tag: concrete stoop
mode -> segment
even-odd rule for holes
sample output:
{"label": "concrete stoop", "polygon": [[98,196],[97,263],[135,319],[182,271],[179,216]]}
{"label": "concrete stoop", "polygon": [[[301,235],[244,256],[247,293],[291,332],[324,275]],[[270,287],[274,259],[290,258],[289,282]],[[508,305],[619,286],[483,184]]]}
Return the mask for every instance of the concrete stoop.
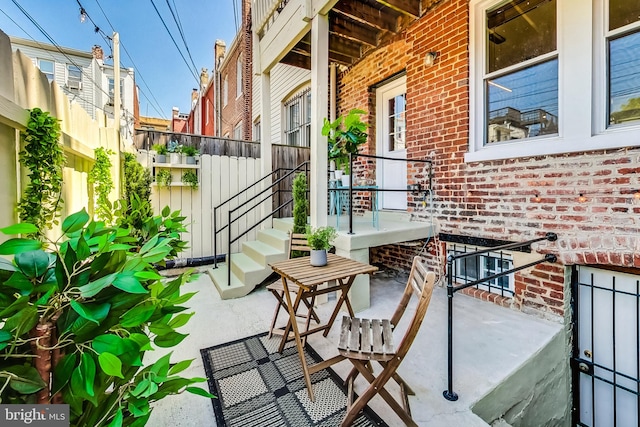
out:
{"label": "concrete stoop", "polygon": [[[219,264],[217,268],[210,268],[206,271],[211,278],[222,299],[238,298],[246,295],[271,274],[273,270],[269,267],[270,263],[276,262],[287,258],[286,249],[292,223],[291,219],[274,219],[273,224],[275,228],[259,230],[257,240],[242,243],[242,252],[232,254],[227,262]],[[228,274],[229,264],[231,269],[231,279],[230,284]]]}

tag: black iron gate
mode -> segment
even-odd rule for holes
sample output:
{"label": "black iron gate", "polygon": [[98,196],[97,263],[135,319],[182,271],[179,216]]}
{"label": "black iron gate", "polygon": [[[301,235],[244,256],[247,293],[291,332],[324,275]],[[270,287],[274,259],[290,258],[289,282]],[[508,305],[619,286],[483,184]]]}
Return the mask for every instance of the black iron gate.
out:
{"label": "black iron gate", "polygon": [[640,427],[640,276],[631,272],[615,271],[583,266],[573,268],[572,281],[573,338],[573,350],[571,359],[573,391],[573,403],[572,418],[574,426],[595,427]]}

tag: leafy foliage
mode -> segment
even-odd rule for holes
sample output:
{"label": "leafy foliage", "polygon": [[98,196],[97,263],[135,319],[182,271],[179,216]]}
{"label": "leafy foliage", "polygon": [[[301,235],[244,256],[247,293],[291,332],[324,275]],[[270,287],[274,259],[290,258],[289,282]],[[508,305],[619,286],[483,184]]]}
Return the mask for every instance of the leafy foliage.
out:
{"label": "leafy foliage", "polygon": [[139,196],[140,200],[145,200],[150,202],[151,192],[150,187],[152,180],[150,171],[139,163],[135,155],[131,153],[124,153],[124,196],[127,200],[131,200],[134,194]]}
{"label": "leafy foliage", "polygon": [[165,188],[167,187],[171,184],[172,180],[171,172],[166,169],[162,169],[157,172],[156,177],[156,182],[159,188]]}
{"label": "leafy foliage", "polygon": [[198,188],[198,184],[199,184],[197,175],[194,171],[188,170],[183,173],[182,178],[182,182],[190,185],[190,186],[193,190],[197,190]]}
{"label": "leafy foliage", "polygon": [[19,162],[28,169],[29,182],[18,204],[18,210],[21,221],[35,224],[38,230],[48,229],[54,224],[59,224],[56,218],[59,214],[63,203],[61,193],[63,180],[62,172],[65,161],[63,150],[59,143],[59,139],[61,134],[59,121],[37,107],[30,111],[27,129],[20,134],[23,148],[19,153]]}
{"label": "leafy foliage", "polygon": [[332,227],[328,226],[326,227],[320,227],[313,230],[309,227],[307,227],[306,232],[306,236],[310,247],[315,250],[321,250],[323,249],[328,250],[332,247],[333,242],[337,236],[337,231]]}
{"label": "leafy foliage", "polygon": [[[307,191],[308,191],[307,178],[305,173],[298,173],[293,180],[292,190],[293,204],[293,233],[296,233],[300,234],[305,233],[307,225],[308,206]],[[304,254],[300,251],[292,251],[292,257],[298,257]]]}
{"label": "leafy foliage", "polygon": [[94,191],[97,196],[96,214],[97,218],[108,223],[112,222],[112,205],[109,199],[109,194],[114,188],[114,184],[111,175],[111,170],[112,164],[109,156],[116,154],[111,150],[100,147],[94,150],[95,154],[95,162],[91,170],[88,175],[88,183],[94,185]]}
{"label": "leafy foliage", "polygon": [[152,146],[152,150],[156,151],[157,154],[162,155],[166,155],[168,152],[167,147],[163,144],[155,144]]}
{"label": "leafy foliage", "polygon": [[[162,216],[145,223],[145,238],[140,240],[130,235],[130,230],[107,226],[102,222],[93,222],[84,210],[68,217],[61,223],[65,241],[48,242],[49,251],[42,250],[40,241],[25,239],[11,239],[0,245],[1,253],[13,255],[13,262],[0,261],[0,352],[0,403],[14,403],[39,402],[60,399],[70,405],[70,423],[74,426],[140,426],[145,424],[151,413],[150,403],[183,391],[211,397],[205,390],[190,385],[206,380],[202,378],[183,378],[178,374],[189,366],[190,361],[170,363],[171,353],[145,366],[143,359],[144,353],[157,347],[168,348],[178,344],[187,336],[177,331],[191,316],[182,305],[194,294],[181,295],[180,288],[190,277],[186,273],[168,281],[158,274],[153,265],[176,253],[175,238],[160,229],[167,229],[166,222],[171,222],[170,229],[176,229],[183,218],[166,208]],[[33,233],[38,229],[28,223],[0,229],[4,234]],[[51,370],[51,384],[45,383]]]}
{"label": "leafy foliage", "polygon": [[338,166],[344,168],[346,174],[349,174],[349,154],[358,154],[359,146],[367,142],[367,135],[366,131],[368,124],[361,121],[360,116],[367,112],[359,109],[353,109],[345,116],[341,116],[332,122],[325,118],[321,132],[323,136],[327,136],[328,144],[328,153],[329,159],[335,159]]}
{"label": "leafy foliage", "polygon": [[182,151],[182,153],[186,156],[196,156],[200,153],[199,152],[195,147],[191,146],[183,146]]}

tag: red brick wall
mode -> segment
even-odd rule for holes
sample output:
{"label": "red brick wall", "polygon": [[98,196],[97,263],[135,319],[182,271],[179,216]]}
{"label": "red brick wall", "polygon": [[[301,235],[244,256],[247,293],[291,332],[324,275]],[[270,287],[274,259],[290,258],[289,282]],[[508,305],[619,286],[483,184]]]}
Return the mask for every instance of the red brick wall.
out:
{"label": "red brick wall", "polygon": [[[640,150],[638,141],[629,141],[629,149],[465,163],[464,154],[469,149],[468,0],[448,0],[439,4],[389,44],[371,53],[362,61],[341,75],[338,98],[341,114],[355,107],[368,109],[370,123],[375,123],[375,93],[372,86],[403,70],[407,79],[407,145],[409,158],[432,159],[434,163],[433,206],[423,207],[420,201],[409,198],[409,211],[419,220],[432,221],[431,212],[440,232],[467,236],[516,241],[522,241],[541,236],[550,231],[557,232],[558,242],[533,244],[533,252],[557,254],[559,262],[553,265],[545,264],[515,274],[516,296],[509,302],[497,302],[540,314],[562,315],[564,310],[565,266],[575,264],[600,264],[640,268],[640,200],[634,198],[634,192],[640,188]],[[396,245],[371,250],[371,259],[398,268],[407,268],[409,256],[415,254],[417,247]],[[410,164],[409,181],[427,182],[425,171]],[[427,51],[436,51],[440,54],[433,66],[424,66],[424,56]],[[375,129],[372,125],[369,151],[375,152]],[[578,200],[581,192],[587,200]]]}

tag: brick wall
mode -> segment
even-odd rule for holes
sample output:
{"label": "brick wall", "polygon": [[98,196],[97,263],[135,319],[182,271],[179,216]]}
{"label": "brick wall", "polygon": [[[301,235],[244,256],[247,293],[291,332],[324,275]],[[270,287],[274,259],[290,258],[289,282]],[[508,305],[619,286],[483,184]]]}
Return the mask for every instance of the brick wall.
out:
{"label": "brick wall", "polygon": [[[534,252],[557,254],[557,264],[542,264],[515,274],[515,298],[504,301],[471,289],[468,293],[505,305],[541,315],[563,316],[565,307],[565,266],[575,264],[598,264],[640,268],[640,200],[633,195],[640,186],[640,150],[638,141],[629,141],[628,149],[464,163],[469,141],[468,0],[451,0],[442,2],[387,45],[371,53],[362,61],[341,75],[338,97],[341,114],[352,108],[367,106],[369,123],[375,124],[375,85],[401,71],[406,71],[407,87],[407,146],[409,158],[432,159],[434,168],[433,204],[423,208],[421,199],[409,198],[409,211],[419,220],[435,222],[442,233],[515,241],[522,241],[541,236],[550,231],[557,232],[558,242],[545,242],[533,245]],[[372,249],[371,260],[396,268],[407,268],[409,259],[421,245],[398,245]],[[425,181],[426,171],[416,164],[409,166],[409,181]],[[440,55],[432,67],[424,66],[424,57],[427,51],[437,51]],[[375,152],[375,126],[371,127],[368,151]],[[439,265],[442,261],[433,259],[433,265]]]}
{"label": "brick wall", "polygon": [[[242,139],[251,140],[251,122],[250,108],[251,104],[249,91],[249,100],[247,106],[247,85],[251,78],[238,82],[236,78],[237,74],[238,58],[243,54],[243,60],[240,67],[244,67],[243,76],[247,76],[246,67],[246,56],[244,52],[246,46],[244,42],[246,35],[244,32],[239,32],[237,36],[239,39],[235,41],[227,52],[224,62],[220,68],[221,82],[221,91],[226,76],[228,87],[228,94],[226,106],[223,98],[221,104],[221,136],[228,134],[230,138],[234,138],[234,129],[240,122],[242,125]],[[238,85],[243,85],[242,96],[236,97]],[[225,96],[222,92],[220,96]]]}

